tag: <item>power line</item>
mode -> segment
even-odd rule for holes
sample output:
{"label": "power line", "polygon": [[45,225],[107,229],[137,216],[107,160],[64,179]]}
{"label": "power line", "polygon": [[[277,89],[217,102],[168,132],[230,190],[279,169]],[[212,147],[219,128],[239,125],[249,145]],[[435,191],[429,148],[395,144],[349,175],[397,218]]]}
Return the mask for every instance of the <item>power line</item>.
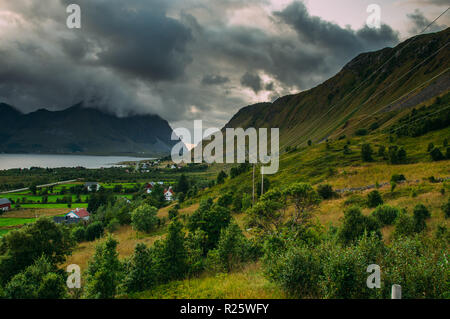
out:
{"label": "power line", "polygon": [[[383,63],[380,67],[370,74],[370,76],[361,82],[357,87],[353,89],[341,99],[331,107],[328,111],[316,120],[313,123],[313,124],[320,120],[324,117],[330,112],[338,105],[348,97],[354,92],[357,90],[377,73],[388,63],[396,56],[397,52],[395,52],[390,58]],[[424,28],[420,33],[415,36],[416,37],[422,34],[433,24],[450,9],[450,7],[449,7],[444,11]],[[401,48],[400,48],[398,52],[400,52],[410,45],[414,41],[410,40],[412,41],[407,42],[405,46]],[[311,126],[314,128],[314,125]]]}

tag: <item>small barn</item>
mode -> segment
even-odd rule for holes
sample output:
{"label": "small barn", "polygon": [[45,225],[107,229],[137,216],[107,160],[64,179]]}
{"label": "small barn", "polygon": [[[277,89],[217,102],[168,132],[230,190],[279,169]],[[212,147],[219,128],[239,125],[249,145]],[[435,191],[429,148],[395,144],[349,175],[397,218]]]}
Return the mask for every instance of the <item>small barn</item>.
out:
{"label": "small barn", "polygon": [[9,199],[5,198],[0,198],[0,210],[4,212],[9,211],[11,208],[11,201],[10,203]]}

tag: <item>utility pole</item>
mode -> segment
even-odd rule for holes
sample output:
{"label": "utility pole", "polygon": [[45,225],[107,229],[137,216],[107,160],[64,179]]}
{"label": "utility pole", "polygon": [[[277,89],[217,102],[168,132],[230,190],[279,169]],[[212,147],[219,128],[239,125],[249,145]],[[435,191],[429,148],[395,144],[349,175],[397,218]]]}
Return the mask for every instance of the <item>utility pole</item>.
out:
{"label": "utility pole", "polygon": [[254,206],[255,198],[255,164],[253,164],[253,176],[252,183],[253,187],[252,190],[253,188],[252,195],[252,203]]}
{"label": "utility pole", "polygon": [[264,172],[263,174],[264,167],[261,167],[261,196],[263,195],[264,191]]}

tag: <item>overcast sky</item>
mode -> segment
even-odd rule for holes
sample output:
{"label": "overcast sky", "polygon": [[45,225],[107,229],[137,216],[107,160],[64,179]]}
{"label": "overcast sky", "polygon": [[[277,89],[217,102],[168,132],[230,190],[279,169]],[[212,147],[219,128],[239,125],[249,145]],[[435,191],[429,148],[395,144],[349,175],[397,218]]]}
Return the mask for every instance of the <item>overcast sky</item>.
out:
{"label": "overcast sky", "polygon": [[[41,108],[62,109],[83,100],[86,104],[111,111],[123,116],[133,113],[155,113],[168,120],[173,128],[181,126],[191,127],[194,119],[202,119],[205,126],[221,127],[242,107],[256,102],[271,101],[280,96],[308,89],[317,85],[336,73],[351,59],[360,53],[394,45],[416,33],[448,7],[448,0],[341,0],[337,1],[323,0],[296,1],[288,0],[13,0],[0,0],[0,102],[6,102],[25,112]],[[66,25],[66,6],[75,2],[81,6],[81,29],[68,29]],[[375,3],[381,7],[381,28],[375,29],[366,27],[367,5]],[[450,24],[450,14],[446,13],[431,30],[441,30]]]}

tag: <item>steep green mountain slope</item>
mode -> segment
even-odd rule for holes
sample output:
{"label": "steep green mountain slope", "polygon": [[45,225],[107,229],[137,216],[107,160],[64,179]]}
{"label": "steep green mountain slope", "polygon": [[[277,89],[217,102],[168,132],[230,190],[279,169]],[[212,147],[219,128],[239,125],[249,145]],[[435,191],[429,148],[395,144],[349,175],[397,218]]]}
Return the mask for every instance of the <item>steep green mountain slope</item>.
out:
{"label": "steep green mountain slope", "polygon": [[23,114],[6,104],[0,104],[0,117],[3,123],[0,127],[0,152],[15,153],[79,153],[102,154],[132,154],[163,155],[168,154],[176,141],[171,141],[172,130],[167,121],[155,115],[134,116],[122,118],[91,108],[85,108],[80,103],[65,110],[53,112],[43,109],[27,114]]}
{"label": "steep green mountain slope", "polygon": [[315,142],[343,135],[351,135],[357,128],[368,127],[375,122],[374,127],[382,127],[384,123],[406,109],[418,105],[435,97],[447,93],[450,88],[449,60],[450,52],[448,42],[450,35],[450,28],[440,32],[413,37],[393,48],[386,48],[378,51],[361,54],[351,61],[336,75],[313,89],[296,94],[282,97],[272,103],[260,103],[242,108],[224,127],[280,127],[281,147],[290,146],[305,145],[308,140]]}

